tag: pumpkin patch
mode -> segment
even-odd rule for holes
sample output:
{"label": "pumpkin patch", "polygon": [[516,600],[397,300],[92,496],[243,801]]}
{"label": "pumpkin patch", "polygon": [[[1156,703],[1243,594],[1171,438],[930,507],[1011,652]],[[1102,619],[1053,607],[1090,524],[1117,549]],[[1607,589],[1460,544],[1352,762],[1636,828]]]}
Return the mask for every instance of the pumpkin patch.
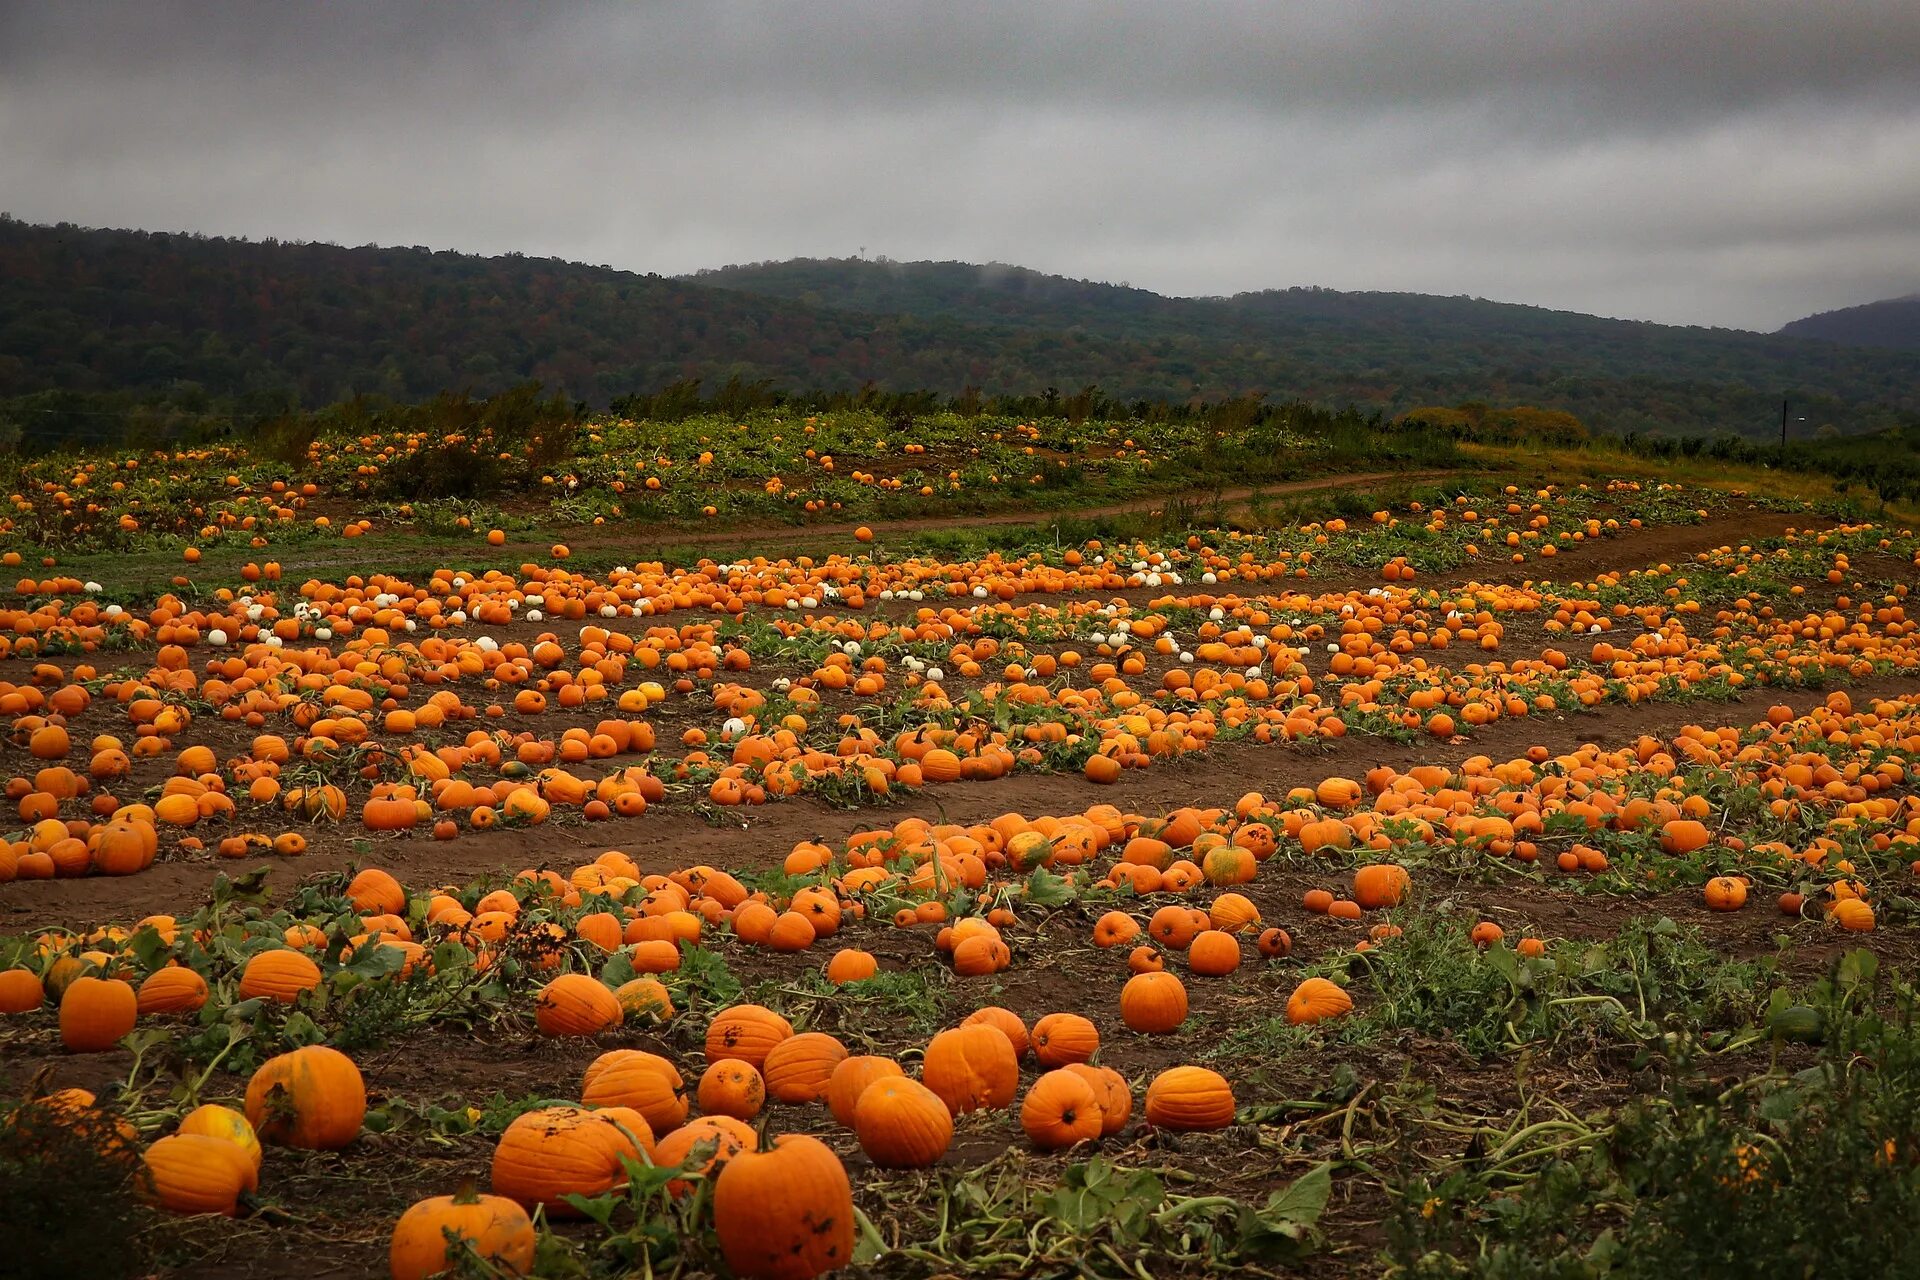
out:
{"label": "pumpkin patch", "polygon": [[[942,532],[927,510],[998,510],[997,485],[1078,484],[1144,485],[1196,428],[1183,422],[981,422],[979,447],[871,415],[750,412],[745,421],[595,422],[566,489],[515,509],[359,505],[424,439],[318,439],[304,470],[224,448],[25,462],[0,543],[23,554],[0,613],[1,925],[0,1156],[84,1149],[151,1230],[223,1232],[231,1254],[289,1259],[311,1213],[361,1267],[425,1277],[460,1259],[495,1273],[817,1275],[843,1270],[1121,1275],[1283,1270],[1315,1253],[1408,1269],[1378,1222],[1439,1258],[1643,1140],[1714,1187],[1771,1196],[1776,1125],[1831,1122],[1788,1096],[1838,1060],[1900,1060],[1885,1037],[1916,957],[1913,878],[1920,873],[1920,636],[1904,605],[1920,571],[1920,539],[1895,519],[1632,477],[1545,483],[1496,470],[1198,529],[1153,513],[1033,534],[1013,524]],[[715,532],[700,554],[653,561],[597,524],[551,522],[592,505]],[[1896,1113],[1859,1164],[1903,1187],[1915,1168]],[[344,1224],[328,1179],[379,1205],[377,1228]],[[112,578],[109,560],[162,548],[161,579]],[[1857,1072],[1820,1078],[1863,1109],[1890,1104]],[[1709,1078],[1720,1111],[1676,1119]],[[716,521],[792,520],[723,538]]]}

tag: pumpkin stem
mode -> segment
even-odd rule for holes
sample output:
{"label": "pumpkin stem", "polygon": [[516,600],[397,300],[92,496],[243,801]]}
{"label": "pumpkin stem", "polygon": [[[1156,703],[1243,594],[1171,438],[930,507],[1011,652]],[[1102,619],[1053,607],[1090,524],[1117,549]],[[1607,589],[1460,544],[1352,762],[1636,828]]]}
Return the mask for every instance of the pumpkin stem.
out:
{"label": "pumpkin stem", "polygon": [[480,1202],[475,1179],[470,1176],[461,1180],[453,1197],[453,1203],[460,1205],[473,1205]]}
{"label": "pumpkin stem", "polygon": [[55,1072],[55,1066],[50,1063],[43,1066],[29,1079],[23,1096],[28,1099],[38,1099],[47,1096],[50,1091],[48,1087]]}

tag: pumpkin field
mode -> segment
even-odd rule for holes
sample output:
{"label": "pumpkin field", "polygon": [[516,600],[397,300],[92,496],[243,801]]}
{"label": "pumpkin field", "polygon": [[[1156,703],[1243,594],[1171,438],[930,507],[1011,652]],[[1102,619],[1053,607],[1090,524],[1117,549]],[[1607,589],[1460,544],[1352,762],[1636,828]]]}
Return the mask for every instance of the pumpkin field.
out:
{"label": "pumpkin field", "polygon": [[0,639],[7,814],[0,824],[0,1276],[1204,1276],[1602,1277],[1920,1274],[1920,1243],[1886,1225],[1920,1214],[1920,903],[1920,634],[1904,605],[1920,574],[1920,537],[1897,515],[1787,496],[1731,475],[1720,488],[1389,440],[1374,448],[1308,424],[1225,445],[1191,422],[888,418],[849,413],[570,424],[565,436],[322,434],[277,446],[61,454],[9,463]]}

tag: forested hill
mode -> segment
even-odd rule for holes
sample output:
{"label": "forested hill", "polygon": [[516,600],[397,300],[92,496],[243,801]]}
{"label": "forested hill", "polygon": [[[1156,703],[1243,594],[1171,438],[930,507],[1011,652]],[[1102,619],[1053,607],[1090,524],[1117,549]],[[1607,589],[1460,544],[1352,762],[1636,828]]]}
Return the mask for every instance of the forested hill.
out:
{"label": "forested hill", "polygon": [[1920,351],[1920,294],[1811,315],[1783,326],[1781,333],[1793,337],[1818,339],[1851,345]]}
{"label": "forested hill", "polygon": [[1789,390],[1809,419],[1861,431],[1920,408],[1920,354],[1855,349],[1793,338],[1635,324],[1461,299],[1299,290],[1195,301],[1005,268],[853,261],[793,262],[670,279],[554,260],[37,226],[0,217],[0,416],[14,423],[115,421],[98,403],[160,402],[265,413],[291,400],[314,405],[358,393],[417,400],[447,389],[486,393],[532,378],[594,404],[694,377],[712,390],[733,377],[789,390],[907,389],[1023,395],[1096,386],[1112,400],[1211,398],[1247,392],[1390,410],[1471,400],[1569,409],[1599,429],[1764,434]]}
{"label": "forested hill", "polygon": [[802,259],[725,268],[692,276],[696,282],[834,308],[1041,327],[1157,344],[1197,336],[1218,349],[1278,353],[1296,370],[1295,395],[1399,406],[1470,399],[1532,403],[1570,410],[1596,426],[1627,430],[1726,430],[1763,435],[1786,394],[1845,430],[1864,430],[1920,409],[1920,360],[1904,354],[1855,350],[1799,336],[1662,325],[1460,297],[1299,288],[1180,300],[1129,287],[1071,280],[1001,265]]}
{"label": "forested hill", "polygon": [[[55,388],[85,391],[164,391],[189,382],[213,395],[267,398],[288,392],[310,406],[362,393],[417,400],[451,388],[488,393],[533,377],[592,403],[693,375],[719,381],[734,373],[793,386],[860,384],[869,379],[955,388],[969,381],[1021,386],[1039,377],[1018,348],[1043,344],[972,332],[936,336],[921,322],[887,322],[600,267],[517,256],[483,257],[415,248],[369,248],[41,226],[0,219],[0,398]],[[1116,357],[1098,351],[1088,362],[1064,361],[1066,377],[1104,372]]]}

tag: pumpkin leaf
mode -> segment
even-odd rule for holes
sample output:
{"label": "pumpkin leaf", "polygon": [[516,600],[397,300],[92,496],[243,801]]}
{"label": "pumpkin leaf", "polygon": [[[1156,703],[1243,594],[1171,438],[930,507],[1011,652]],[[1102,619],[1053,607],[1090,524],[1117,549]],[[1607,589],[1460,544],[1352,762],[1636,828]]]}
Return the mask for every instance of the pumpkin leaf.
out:
{"label": "pumpkin leaf", "polygon": [[1073,901],[1076,895],[1072,887],[1063,877],[1053,874],[1043,867],[1036,867],[1027,879],[1024,894],[1025,900],[1037,906],[1048,907],[1063,906]]}
{"label": "pumpkin leaf", "polygon": [[591,1197],[577,1193],[569,1193],[562,1198],[575,1209],[604,1228],[609,1227],[613,1214],[625,1197],[616,1197],[610,1193]]}
{"label": "pumpkin leaf", "polygon": [[228,1005],[223,1012],[224,1020],[229,1024],[253,1022],[266,1003],[265,997],[255,997]]}
{"label": "pumpkin leaf", "polygon": [[354,984],[348,983],[343,985],[339,980],[342,975],[353,975],[360,979],[376,979],[398,972],[405,962],[406,956],[398,947],[382,946],[362,946],[357,948],[351,960],[334,975],[336,988],[344,990]]}
{"label": "pumpkin leaf", "polygon": [[890,1251],[874,1224],[857,1206],[854,1210],[857,1232],[854,1250],[850,1261],[855,1265],[869,1265]]}
{"label": "pumpkin leaf", "polygon": [[1299,1256],[1310,1242],[1314,1228],[1323,1213],[1331,1192],[1331,1165],[1323,1163],[1270,1196],[1265,1206],[1257,1209],[1243,1206],[1239,1216],[1240,1247],[1248,1253],[1269,1260],[1284,1260]]}
{"label": "pumpkin leaf", "polygon": [[1757,1110],[1762,1119],[1784,1132],[1802,1112],[1803,1100],[1800,1091],[1792,1089],[1780,1089],[1769,1093],[1762,1097]]}
{"label": "pumpkin leaf", "polygon": [[1056,1189],[1042,1201],[1046,1212],[1076,1233],[1088,1233],[1106,1224],[1124,1239],[1137,1239],[1150,1222],[1150,1216],[1164,1198],[1164,1188],[1158,1176],[1147,1170],[1125,1170],[1099,1158],[1069,1167]]}
{"label": "pumpkin leaf", "polygon": [[1610,1227],[1600,1232],[1587,1252],[1586,1259],[1591,1274],[1601,1275],[1610,1272],[1620,1257],[1621,1251],[1619,1243]]}
{"label": "pumpkin leaf", "polygon": [[467,968],[472,964],[473,954],[465,945],[457,941],[449,939],[436,944],[431,954],[431,972],[438,973]]}
{"label": "pumpkin leaf", "polygon": [[683,942],[681,946],[681,964],[677,970],[662,976],[677,1003],[689,1009],[706,1007],[721,1008],[739,1002],[744,992],[741,982],[731,971],[721,953],[716,950]]}
{"label": "pumpkin leaf", "polygon": [[261,903],[265,901],[265,886],[269,868],[261,866],[235,877],[230,877],[223,873],[217,874],[209,896],[210,905],[216,908],[235,901]]}
{"label": "pumpkin leaf", "polygon": [[1878,967],[1877,959],[1872,952],[1864,949],[1857,949],[1847,953],[1840,961],[1836,973],[1838,981],[1843,988],[1855,988],[1873,983]]}
{"label": "pumpkin leaf", "polygon": [[1272,1193],[1261,1213],[1264,1217],[1292,1222],[1302,1226],[1311,1226],[1317,1223],[1329,1200],[1331,1191],[1331,1164],[1323,1162],[1284,1188]]}
{"label": "pumpkin leaf", "polygon": [[1335,1102],[1348,1102],[1356,1095],[1360,1087],[1360,1078],[1349,1063],[1340,1063],[1334,1069],[1325,1088],[1321,1090],[1319,1096]]}
{"label": "pumpkin leaf", "polygon": [[1516,983],[1519,967],[1519,959],[1516,953],[1505,946],[1491,946],[1483,953],[1486,963],[1510,983]]}
{"label": "pumpkin leaf", "polygon": [[161,959],[170,953],[171,947],[161,936],[157,928],[151,925],[143,925],[127,940],[126,949],[131,955],[137,967],[143,971],[159,968]]}
{"label": "pumpkin leaf", "polygon": [[630,955],[623,949],[613,953],[600,971],[599,980],[608,987],[616,989],[638,976],[633,967]]}
{"label": "pumpkin leaf", "polygon": [[283,1027],[282,1034],[287,1043],[297,1046],[301,1046],[324,1043],[327,1036],[306,1012],[298,1010],[288,1016]]}

